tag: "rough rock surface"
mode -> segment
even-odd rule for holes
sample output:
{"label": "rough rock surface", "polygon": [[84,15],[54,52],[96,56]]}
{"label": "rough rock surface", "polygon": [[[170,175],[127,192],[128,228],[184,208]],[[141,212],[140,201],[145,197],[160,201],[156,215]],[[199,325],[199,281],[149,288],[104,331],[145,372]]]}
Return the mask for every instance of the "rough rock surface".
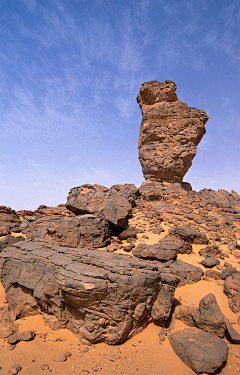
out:
{"label": "rough rock surface", "polygon": [[178,236],[183,240],[188,242],[192,244],[208,244],[209,241],[208,240],[205,234],[204,234],[197,232],[195,228],[182,226],[175,226],[168,232],[171,234]]}
{"label": "rough rock surface", "polygon": [[170,343],[174,351],[187,366],[191,368],[194,372],[198,373],[202,373],[211,374],[222,367],[227,360],[228,356],[228,347],[226,343],[217,337],[210,334],[197,329],[198,328],[186,328],[186,329],[172,333],[169,337]]}
{"label": "rough rock surface", "polygon": [[236,272],[226,278],[224,285],[224,291],[228,298],[229,305],[230,309],[235,313],[238,313],[240,310],[240,272]]}
{"label": "rough rock surface", "polygon": [[74,246],[91,247],[100,247],[108,245],[110,242],[110,229],[106,220],[100,217],[96,217],[95,215],[86,214],[73,217],[61,218],[56,218],[48,217],[37,220],[29,224],[25,231],[28,239],[32,239],[37,237],[55,240],[62,243]]}
{"label": "rough rock surface", "polygon": [[9,235],[4,236],[0,238],[0,252],[6,247],[13,244],[18,242],[19,241],[24,241],[25,239],[24,237],[20,236],[13,236],[9,234]]}
{"label": "rough rock surface", "polygon": [[11,318],[10,313],[7,307],[4,307],[0,308],[0,338],[6,338],[12,335],[17,332],[17,326],[15,325],[14,324]]}
{"label": "rough rock surface", "polygon": [[204,111],[194,108],[188,107],[186,103],[179,101],[176,92],[177,85],[172,81],[166,81],[162,83],[155,81],[150,81],[142,84],[137,100],[143,114],[141,125],[138,149],[139,147],[139,158],[145,179],[151,179],[157,181],[181,182],[184,176],[190,167],[193,159],[197,151],[197,146],[205,133],[205,124],[208,120],[208,116]]}
{"label": "rough rock surface", "polygon": [[[161,271],[155,263],[146,262],[130,256],[110,253],[104,251],[60,246],[51,241],[38,239],[20,242],[3,250],[0,254],[0,273],[2,282],[5,288],[9,309],[13,317],[22,317],[43,312],[55,316],[62,327],[67,327],[77,335],[82,341],[94,343],[103,341],[110,344],[116,344],[138,332],[140,328],[145,326],[151,316],[151,309],[160,291],[162,304],[169,306],[169,301],[164,302],[164,284],[174,286],[178,280],[175,276],[167,275],[165,270]],[[166,320],[169,314],[165,314]]]}
{"label": "rough rock surface", "polygon": [[199,303],[199,307],[183,306],[179,306],[175,309],[175,313],[176,318],[182,321],[186,324],[190,326],[194,326],[207,332],[215,335],[221,338],[223,338],[225,334],[226,326],[225,322],[225,318],[221,311],[214,295],[211,293],[201,299]]}
{"label": "rough rock surface", "polygon": [[166,263],[165,268],[168,269],[174,274],[180,278],[180,281],[179,286],[182,286],[188,284],[192,284],[197,282],[200,281],[204,273],[200,267],[197,267],[193,265],[189,264],[178,259],[179,260],[177,260],[173,262],[171,261]]}
{"label": "rough rock surface", "polygon": [[71,211],[78,215],[79,214],[95,214],[96,216],[100,216],[104,218],[111,223],[111,224],[125,229],[127,225],[128,219],[132,212],[132,206],[123,194],[122,196],[117,190],[113,188],[109,189],[103,186],[99,185],[93,185],[85,184],[78,187],[75,187],[70,190],[67,200],[66,207]]}
{"label": "rough rock surface", "polygon": [[161,244],[149,245],[148,245],[144,243],[141,243],[136,246],[136,248],[132,250],[132,254],[137,257],[142,258],[149,259],[153,259],[161,261],[166,261],[176,259],[177,255],[177,253],[176,249],[170,247],[162,246]]}
{"label": "rough rock surface", "polygon": [[215,266],[220,264],[220,263],[219,259],[216,258],[212,256],[206,256],[205,259],[203,259],[200,263],[206,268],[213,268]]}
{"label": "rough rock surface", "polygon": [[20,219],[16,212],[12,209],[8,207],[4,206],[0,206],[0,237],[4,235],[6,235],[10,234],[12,229],[20,223]]}

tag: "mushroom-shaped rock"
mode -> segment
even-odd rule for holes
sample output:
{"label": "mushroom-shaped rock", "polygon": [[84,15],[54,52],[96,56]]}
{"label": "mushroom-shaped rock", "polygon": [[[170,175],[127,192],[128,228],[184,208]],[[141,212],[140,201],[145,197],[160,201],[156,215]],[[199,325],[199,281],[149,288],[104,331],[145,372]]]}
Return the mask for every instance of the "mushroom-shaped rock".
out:
{"label": "mushroom-shaped rock", "polygon": [[186,103],[179,101],[176,92],[177,85],[172,81],[167,81],[163,82],[153,81],[143,83],[137,98],[138,103],[141,109],[143,115],[141,124],[138,148],[139,148],[139,158],[145,179],[149,179],[157,181],[181,182],[184,176],[190,167],[193,159],[197,151],[197,146],[205,133],[205,124],[208,120],[208,116],[204,111],[194,108],[188,107]]}

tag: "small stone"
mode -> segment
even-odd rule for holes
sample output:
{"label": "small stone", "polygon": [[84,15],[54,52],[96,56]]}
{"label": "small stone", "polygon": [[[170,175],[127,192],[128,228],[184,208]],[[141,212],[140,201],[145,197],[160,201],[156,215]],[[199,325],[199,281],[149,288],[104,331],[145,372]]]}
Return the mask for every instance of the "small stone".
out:
{"label": "small stone", "polygon": [[105,353],[104,355],[103,353],[104,358],[112,362],[114,362],[122,357],[117,353]]}
{"label": "small stone", "polygon": [[6,348],[10,351],[11,351],[15,349],[16,347],[16,345],[10,345]]}
{"label": "small stone", "polygon": [[39,367],[43,370],[45,370],[49,369],[49,366],[47,364],[44,364]]}
{"label": "small stone", "polygon": [[9,373],[14,375],[17,374],[21,371],[22,367],[20,365],[16,364],[16,365],[11,366],[9,370]]}
{"label": "small stone", "polygon": [[143,341],[139,340],[141,341],[134,342],[133,341],[132,346],[136,347]]}
{"label": "small stone", "polygon": [[97,372],[102,370],[102,368],[99,364],[97,365],[96,365],[93,367],[92,368],[93,371]]}
{"label": "small stone", "polygon": [[64,354],[60,354],[56,356],[55,361],[56,362],[65,362],[67,360],[67,356]]}

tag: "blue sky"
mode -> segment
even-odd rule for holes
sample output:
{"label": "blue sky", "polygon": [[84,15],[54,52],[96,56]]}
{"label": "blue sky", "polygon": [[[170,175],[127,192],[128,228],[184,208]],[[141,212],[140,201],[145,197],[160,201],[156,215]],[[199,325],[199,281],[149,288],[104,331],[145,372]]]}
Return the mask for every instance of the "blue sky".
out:
{"label": "blue sky", "polygon": [[179,98],[190,106],[205,110],[210,118],[206,125],[207,132],[200,144],[192,166],[183,180],[190,182],[195,190],[205,188],[234,190],[240,193],[240,104],[240,0],[28,0],[0,0],[0,204],[17,209],[35,209],[41,204],[54,206],[65,201],[70,188],[85,183],[97,183],[108,186],[118,183],[133,183],[138,186],[144,181],[138,157],[137,147],[141,118],[141,112],[136,101],[136,97],[143,82],[151,80],[173,80],[178,86],[177,93]]}

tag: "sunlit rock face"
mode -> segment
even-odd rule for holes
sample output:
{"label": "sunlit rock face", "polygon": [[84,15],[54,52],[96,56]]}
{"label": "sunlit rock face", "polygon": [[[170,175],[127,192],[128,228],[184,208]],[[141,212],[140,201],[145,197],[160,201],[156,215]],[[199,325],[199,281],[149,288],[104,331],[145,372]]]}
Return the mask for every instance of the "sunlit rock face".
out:
{"label": "sunlit rock face", "polygon": [[188,107],[186,103],[179,101],[176,92],[177,85],[172,81],[166,81],[162,83],[155,81],[150,81],[142,84],[137,100],[142,112],[142,117],[138,147],[139,149],[139,159],[141,164],[144,177],[147,180],[175,182],[181,182],[184,176],[188,171],[197,152],[197,146],[206,132],[205,127],[208,117],[205,112],[192,107]]}

